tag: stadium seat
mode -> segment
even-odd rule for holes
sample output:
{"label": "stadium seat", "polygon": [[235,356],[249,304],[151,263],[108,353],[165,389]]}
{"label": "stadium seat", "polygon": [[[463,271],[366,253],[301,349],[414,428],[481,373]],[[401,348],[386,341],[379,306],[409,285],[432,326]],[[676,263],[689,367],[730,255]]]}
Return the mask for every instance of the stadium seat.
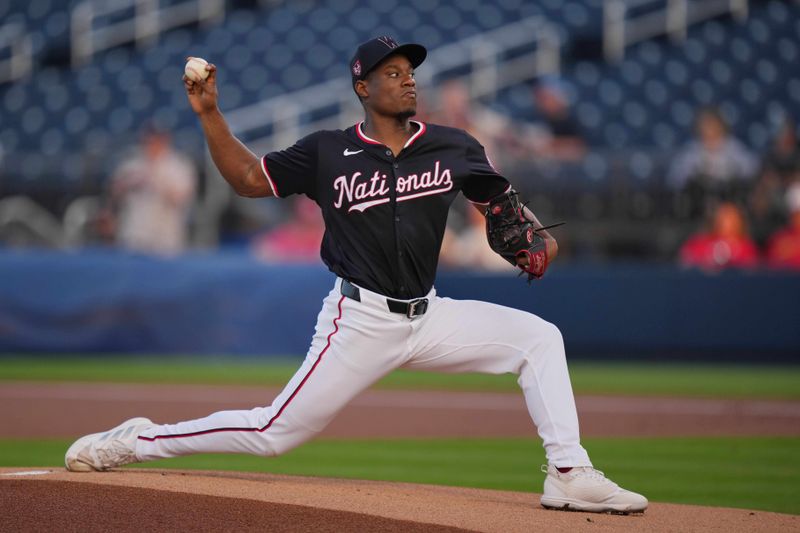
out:
{"label": "stadium seat", "polygon": [[[395,34],[399,40],[417,40],[432,48],[533,15],[543,16],[556,26],[565,48],[585,37],[601,35],[602,0],[513,0],[446,2],[440,0],[287,2],[256,9],[229,10],[224,21],[211,27],[191,26],[168,30],[149,48],[122,46],[97,53],[91,63],[71,71],[65,66],[44,66],[44,56],[64,48],[69,36],[70,10],[80,0],[9,0],[0,4],[2,22],[18,22],[30,28],[37,67],[31,79],[0,85],[0,112],[4,118],[0,138],[5,150],[38,151],[44,142],[67,153],[114,134],[129,135],[152,116],[167,127],[185,128],[194,145],[200,145],[200,134],[186,105],[180,81],[184,57],[189,53],[208,58],[218,64],[225,109],[231,109],[344,75],[343,64],[356,45],[380,30]],[[590,143],[616,148],[656,147],[662,151],[677,148],[690,134],[696,108],[719,102],[735,133],[758,150],[768,145],[777,109],[800,116],[800,76],[795,68],[800,57],[800,4],[773,0],[751,3],[749,17],[742,23],[725,16],[690,27],[687,40],[677,45],[667,39],[653,39],[630,46],[624,61],[616,65],[594,60],[566,58],[561,73],[577,109],[576,116]],[[515,116],[535,116],[528,83],[501,92],[491,106]],[[646,163],[637,163],[635,174],[640,175]],[[87,141],[80,133],[93,133]]]}

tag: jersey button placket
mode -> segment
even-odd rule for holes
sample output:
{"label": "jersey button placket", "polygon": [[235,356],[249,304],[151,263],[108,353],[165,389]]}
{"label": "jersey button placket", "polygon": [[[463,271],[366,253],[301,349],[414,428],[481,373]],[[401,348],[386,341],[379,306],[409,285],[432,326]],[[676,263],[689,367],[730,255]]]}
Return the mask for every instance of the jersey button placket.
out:
{"label": "jersey button placket", "polygon": [[[401,247],[401,229],[400,227],[401,217],[398,213],[399,206],[396,201],[394,207],[395,211],[394,215],[395,235],[395,245],[397,253],[397,258],[401,284],[399,288],[401,293],[405,293],[407,290],[407,286],[403,283],[404,271],[402,263],[403,253]],[[395,185],[397,182],[399,164],[396,160],[392,160],[392,171]],[[393,157],[391,150],[386,150],[387,155]]]}
{"label": "jersey button placket", "polygon": [[[400,226],[401,218],[398,214],[394,218],[395,223],[396,227],[396,233],[399,237],[400,231]],[[403,255],[403,252],[400,246],[400,241],[398,237],[397,246],[397,253],[398,259],[402,259]]]}

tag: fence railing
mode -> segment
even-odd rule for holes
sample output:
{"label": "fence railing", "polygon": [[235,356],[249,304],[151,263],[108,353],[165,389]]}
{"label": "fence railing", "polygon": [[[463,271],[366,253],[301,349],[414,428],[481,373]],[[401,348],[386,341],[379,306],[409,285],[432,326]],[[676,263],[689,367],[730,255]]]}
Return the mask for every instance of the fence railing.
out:
{"label": "fence railing", "polygon": [[[432,50],[417,75],[418,83],[424,87],[446,78],[460,78],[466,83],[473,98],[490,96],[502,89],[547,74],[557,74],[560,69],[560,42],[556,30],[541,17],[531,17]],[[353,125],[360,115],[361,110],[353,93],[350,77],[342,77],[295,92],[283,95],[232,111],[227,116],[231,129],[257,153],[263,153],[290,145],[304,134],[321,129],[335,129]],[[215,244],[219,216],[231,198],[231,192],[207,153],[205,168],[207,191],[198,221],[198,242],[210,245]],[[432,102],[433,111],[437,102]]]}
{"label": "fence railing", "polygon": [[743,21],[748,15],[748,0],[605,0],[603,12],[603,47],[606,60],[616,62],[624,58],[625,50],[629,45],[665,34],[674,40],[679,41],[686,38],[688,26],[729,12],[738,19]]}
{"label": "fence railing", "polygon": [[225,0],[191,0],[162,6],[160,0],[85,0],[73,9],[71,17],[71,49],[73,66],[78,66],[87,62],[97,52],[134,41],[139,46],[146,46],[162,32],[175,27],[196,22],[203,23],[218,23],[225,15]]}
{"label": "fence railing", "polygon": [[22,25],[18,24],[7,24],[0,27],[0,51],[8,50],[2,56],[8,56],[4,59],[0,60],[0,84],[22,78],[31,72],[33,64],[31,38]]}

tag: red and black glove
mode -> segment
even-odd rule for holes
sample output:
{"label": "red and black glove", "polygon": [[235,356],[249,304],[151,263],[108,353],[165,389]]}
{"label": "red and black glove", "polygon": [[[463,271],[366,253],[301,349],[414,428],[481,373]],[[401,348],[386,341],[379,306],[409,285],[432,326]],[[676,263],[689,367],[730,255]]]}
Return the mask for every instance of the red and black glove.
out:
{"label": "red and black glove", "polygon": [[[516,191],[512,190],[493,199],[485,211],[487,237],[490,247],[497,253],[511,264],[520,268],[523,273],[527,273],[529,282],[534,279],[540,279],[544,274],[549,263],[546,239],[539,234],[540,231],[561,225],[563,222],[543,227],[539,226],[525,216],[525,210]],[[527,256],[527,265],[520,263],[519,259]]]}

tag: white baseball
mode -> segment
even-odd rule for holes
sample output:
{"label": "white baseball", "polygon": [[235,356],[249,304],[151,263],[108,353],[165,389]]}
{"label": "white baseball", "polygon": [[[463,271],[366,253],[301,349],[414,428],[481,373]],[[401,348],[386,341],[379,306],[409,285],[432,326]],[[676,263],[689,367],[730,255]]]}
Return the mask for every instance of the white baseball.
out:
{"label": "white baseball", "polygon": [[190,57],[185,66],[185,75],[191,80],[197,82],[206,79],[209,73],[205,68],[208,63],[206,60],[198,57]]}

